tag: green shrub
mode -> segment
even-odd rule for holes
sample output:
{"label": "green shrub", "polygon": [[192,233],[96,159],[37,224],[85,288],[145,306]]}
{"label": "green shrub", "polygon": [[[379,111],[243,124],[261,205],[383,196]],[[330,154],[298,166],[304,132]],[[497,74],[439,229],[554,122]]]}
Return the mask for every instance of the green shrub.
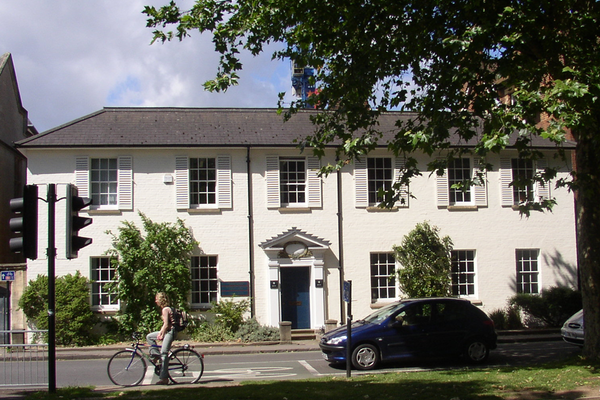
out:
{"label": "green shrub", "polygon": [[521,316],[518,307],[510,306],[505,309],[499,309],[492,311],[489,315],[493,322],[497,330],[509,330],[520,329],[524,327],[521,321]]}
{"label": "green shrub", "polygon": [[519,308],[514,306],[509,306],[506,311],[507,317],[507,325],[506,329],[512,330],[517,329],[522,329],[523,327],[523,323],[521,318],[521,314]]}
{"label": "green shrub", "polygon": [[216,323],[220,324],[227,328],[234,333],[238,330],[242,323],[244,318],[244,314],[249,311],[250,304],[249,300],[236,301],[232,300],[223,300],[218,303],[214,303],[210,311],[217,314]]}
{"label": "green shrub", "polygon": [[212,342],[220,342],[233,341],[235,338],[233,333],[230,328],[222,324],[218,323],[212,323],[205,321],[197,326],[194,330],[190,335],[194,341],[209,343]]}
{"label": "green shrub", "polygon": [[260,325],[258,321],[254,318],[252,318],[244,321],[234,336],[243,342],[250,343],[251,342],[276,341],[280,341],[280,333],[278,328]]}
{"label": "green shrub", "polygon": [[510,304],[519,308],[533,318],[543,321],[544,324],[550,327],[561,327],[566,320],[573,314],[582,308],[582,300],[580,292],[566,287],[552,287],[542,291],[540,294],[517,294],[510,299]]}
{"label": "green shrub", "polygon": [[505,330],[507,325],[507,321],[506,312],[501,309],[497,309],[492,311],[489,315],[490,319],[494,322],[495,329],[500,330]]}
{"label": "green shrub", "polygon": [[[60,345],[77,346],[95,344],[98,338],[93,334],[93,330],[98,322],[96,315],[91,311],[89,303],[90,294],[89,289],[89,281],[78,272],[74,275],[68,275],[55,278],[55,310],[56,344]],[[29,322],[34,325],[37,329],[44,330],[48,329],[48,276],[38,275],[37,279],[30,281],[19,302],[19,306],[23,311]],[[42,339],[47,342],[47,333]]]}
{"label": "green shrub", "polygon": [[431,226],[427,221],[419,224],[403,238],[401,245],[393,246],[394,256],[401,266],[396,272],[399,288],[405,296],[414,298],[419,297],[448,296],[450,292],[451,282],[450,274],[451,270],[451,260],[450,256],[453,246],[452,239],[448,236],[440,237],[439,232],[439,227]]}

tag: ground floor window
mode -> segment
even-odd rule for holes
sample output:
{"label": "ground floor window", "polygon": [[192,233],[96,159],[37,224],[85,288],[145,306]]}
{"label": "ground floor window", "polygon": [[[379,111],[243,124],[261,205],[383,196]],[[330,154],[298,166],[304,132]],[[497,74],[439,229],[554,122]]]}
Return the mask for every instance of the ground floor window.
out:
{"label": "ground floor window", "polygon": [[383,299],[396,299],[395,260],[393,253],[371,253],[370,256],[371,282],[371,294],[373,303]]}
{"label": "ground floor window", "polygon": [[539,268],[538,263],[539,253],[539,249],[516,249],[516,262],[517,284],[517,293],[522,293],[539,294]]}
{"label": "ground floor window", "polygon": [[217,256],[209,256],[205,255],[192,257],[191,264],[191,275],[192,287],[191,292],[192,300],[192,304],[208,306],[212,302],[217,302],[218,287],[217,270]]}
{"label": "ground floor window", "polygon": [[470,296],[475,295],[475,250],[453,250],[451,254],[451,260],[452,264],[451,271],[451,287],[452,295],[459,296]]}
{"label": "ground floor window", "polygon": [[111,261],[109,257],[91,257],[91,274],[90,274],[92,285],[92,306],[99,309],[118,308],[118,301],[116,293],[110,293],[107,285],[115,281],[116,275],[116,269],[111,265]]}

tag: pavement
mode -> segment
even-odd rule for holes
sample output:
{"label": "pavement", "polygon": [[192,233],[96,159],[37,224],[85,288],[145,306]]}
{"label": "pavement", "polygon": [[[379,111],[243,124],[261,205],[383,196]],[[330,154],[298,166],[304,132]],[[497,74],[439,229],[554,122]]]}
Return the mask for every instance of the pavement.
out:
{"label": "pavement", "polygon": [[[204,355],[215,355],[238,354],[294,352],[315,351],[320,351],[318,340],[301,340],[289,342],[269,342],[247,343],[230,342],[220,343],[202,343],[185,340],[176,340],[173,346],[181,346],[188,344]],[[130,346],[130,343],[124,343],[102,346],[76,347],[56,347],[56,360],[89,359],[96,359],[109,358],[118,351]],[[498,331],[498,343],[509,343],[533,341],[551,341],[562,340],[559,330],[518,330],[514,331]]]}

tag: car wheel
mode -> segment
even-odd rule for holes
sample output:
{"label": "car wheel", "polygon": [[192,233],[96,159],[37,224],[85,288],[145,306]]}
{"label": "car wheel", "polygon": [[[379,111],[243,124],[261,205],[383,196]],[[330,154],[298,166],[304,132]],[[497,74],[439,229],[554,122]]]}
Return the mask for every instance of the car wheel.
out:
{"label": "car wheel", "polygon": [[469,362],[475,363],[479,363],[484,362],[488,358],[489,354],[489,349],[488,345],[484,342],[478,339],[473,339],[466,344],[465,351],[465,355]]}
{"label": "car wheel", "polygon": [[374,369],[378,365],[379,361],[379,354],[378,349],[374,346],[370,344],[361,344],[355,348],[352,354],[352,363],[354,367],[360,370],[369,370]]}

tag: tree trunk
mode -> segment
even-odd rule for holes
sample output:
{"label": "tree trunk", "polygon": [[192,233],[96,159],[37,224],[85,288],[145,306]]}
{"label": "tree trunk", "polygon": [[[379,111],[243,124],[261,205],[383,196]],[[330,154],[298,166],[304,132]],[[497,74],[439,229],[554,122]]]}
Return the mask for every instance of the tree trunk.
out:
{"label": "tree trunk", "polygon": [[590,360],[600,360],[600,354],[600,145],[597,132],[581,132],[577,136],[576,165],[578,189],[577,194],[577,227],[579,267],[581,287],[583,300],[585,331],[585,340],[583,355]]}

